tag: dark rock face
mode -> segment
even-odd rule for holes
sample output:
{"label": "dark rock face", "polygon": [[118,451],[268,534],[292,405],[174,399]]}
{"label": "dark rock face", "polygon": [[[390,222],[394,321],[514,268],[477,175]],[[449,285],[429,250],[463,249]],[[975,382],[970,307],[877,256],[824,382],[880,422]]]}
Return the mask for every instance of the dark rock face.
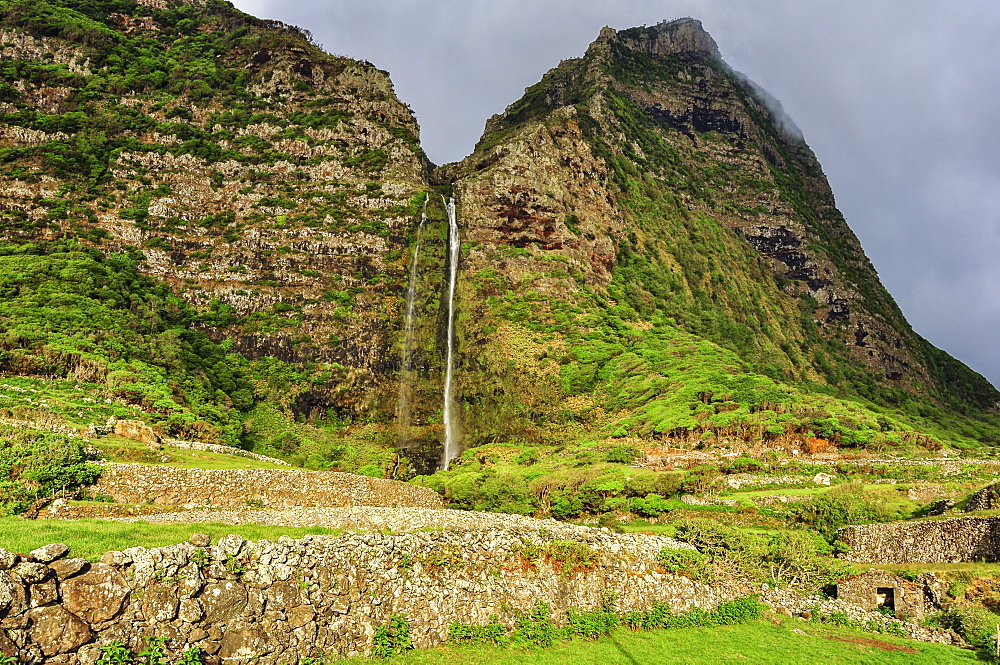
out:
{"label": "dark rock face", "polygon": [[[622,44],[634,51],[662,57],[690,53],[700,53],[716,58],[720,57],[718,47],[715,41],[704,29],[700,21],[690,18],[664,22],[648,28],[638,28],[628,31],[627,35],[621,38]],[[615,31],[605,27],[600,36],[610,38],[617,36]]]}
{"label": "dark rock face", "polygon": [[[772,269],[781,291],[768,296],[774,309],[756,315],[760,321],[794,310],[803,297],[815,301],[812,319],[824,337],[844,346],[840,362],[863,368],[884,386],[896,386],[923,397],[948,393],[948,386],[940,382],[937,356],[927,355],[925,342],[912,332],[838,210],[820,165],[776,100],[722,62],[716,44],[696,20],[684,19],[651,27],[617,31],[606,28],[581,59],[563,61],[503,114],[491,118],[476,152],[460,164],[443,168],[438,174],[456,181],[467,237],[484,248],[463,258],[465,271],[474,272],[488,266],[517,281],[519,276],[539,270],[538,258],[560,255],[579,270],[577,280],[599,288],[609,284],[617,264],[620,239],[632,232],[638,197],[623,181],[644,182],[669,192],[686,216],[702,216],[747,242]],[[536,278],[530,287],[574,302],[574,283]],[[787,342],[811,356],[806,332],[796,320],[783,322]],[[725,292],[727,284],[713,284],[712,301],[720,302],[744,300],[742,293]],[[530,250],[513,258],[486,249],[490,244]],[[733,274],[748,274],[754,267],[734,262],[725,267]],[[670,241],[681,245],[692,241],[680,235]]]}

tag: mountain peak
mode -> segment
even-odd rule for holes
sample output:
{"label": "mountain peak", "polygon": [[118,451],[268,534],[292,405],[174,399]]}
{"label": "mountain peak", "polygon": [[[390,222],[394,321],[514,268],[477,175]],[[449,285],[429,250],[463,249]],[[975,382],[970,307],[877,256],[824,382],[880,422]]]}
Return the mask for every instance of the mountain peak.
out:
{"label": "mountain peak", "polygon": [[666,56],[685,53],[700,52],[716,58],[721,57],[716,42],[704,28],[699,20],[687,17],[670,21],[663,21],[653,26],[646,26],[617,31],[606,27],[601,31],[599,39],[614,41],[632,50],[658,56]]}

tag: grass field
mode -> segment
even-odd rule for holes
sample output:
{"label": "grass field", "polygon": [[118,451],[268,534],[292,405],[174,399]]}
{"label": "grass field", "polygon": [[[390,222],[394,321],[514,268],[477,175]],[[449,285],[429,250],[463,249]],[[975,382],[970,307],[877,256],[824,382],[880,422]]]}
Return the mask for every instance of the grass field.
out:
{"label": "grass field", "polygon": [[17,517],[2,517],[0,521],[0,547],[18,553],[25,553],[44,545],[55,543],[65,543],[71,547],[70,557],[82,557],[96,562],[105,552],[137,546],[158,547],[185,542],[195,532],[210,534],[213,542],[225,535],[232,533],[254,540],[266,539],[275,540],[282,535],[299,538],[305,535],[338,535],[343,531],[319,527],[285,527],[258,525],[234,525],[218,523],[202,523],[162,525],[144,522],[126,523],[94,519],[72,520],[27,520]]}
{"label": "grass field", "polygon": [[176,448],[168,446],[155,450],[144,444],[118,436],[111,435],[94,440],[92,444],[103,451],[108,460],[116,462],[152,464],[183,468],[216,469],[277,468],[291,468],[242,456]]}
{"label": "grass field", "polygon": [[[547,649],[533,648],[458,647],[446,646],[423,651],[412,651],[387,661],[399,665],[467,665],[560,665],[570,663],[577,665],[656,665],[667,663],[690,665],[713,665],[729,663],[743,665],[803,665],[815,663],[825,665],[945,665],[983,662],[974,651],[830,627],[797,620],[786,620],[780,625],[762,620],[743,625],[634,632],[626,629],[618,629],[596,641],[563,642]],[[345,661],[335,660],[330,663],[357,665],[376,662],[367,658],[353,658]]]}

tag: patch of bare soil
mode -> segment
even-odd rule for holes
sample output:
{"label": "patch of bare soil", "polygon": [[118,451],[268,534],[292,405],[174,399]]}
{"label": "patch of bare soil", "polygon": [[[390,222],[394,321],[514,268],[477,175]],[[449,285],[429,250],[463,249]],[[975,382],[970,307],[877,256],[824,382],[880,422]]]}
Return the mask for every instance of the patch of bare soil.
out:
{"label": "patch of bare soil", "polygon": [[979,577],[971,581],[968,589],[965,593],[965,600],[981,604],[991,611],[996,612],[1000,609],[1000,579],[993,577]]}
{"label": "patch of bare soil", "polygon": [[911,654],[916,654],[920,652],[910,647],[909,647],[870,638],[856,637],[827,636],[827,639],[849,643],[857,644],[863,646],[878,649],[884,651],[896,651]]}

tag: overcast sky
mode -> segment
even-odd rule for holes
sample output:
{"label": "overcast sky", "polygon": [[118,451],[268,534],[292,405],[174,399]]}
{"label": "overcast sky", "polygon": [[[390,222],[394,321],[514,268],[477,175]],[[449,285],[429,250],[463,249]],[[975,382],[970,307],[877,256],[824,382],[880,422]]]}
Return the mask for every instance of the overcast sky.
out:
{"label": "overcast sky", "polygon": [[620,29],[688,16],[699,18],[718,43],[724,58],[779,99],[819,158],[831,182],[840,207],[890,291],[917,332],[1000,385],[1000,81],[1000,3],[995,0],[808,0],[341,0],[235,0],[238,7],[256,16],[279,19],[310,30],[328,52],[368,60],[390,73],[399,97],[413,108],[422,128],[422,145],[434,163],[456,161],[469,154],[490,114],[499,113],[561,59],[580,56],[605,24]]}

